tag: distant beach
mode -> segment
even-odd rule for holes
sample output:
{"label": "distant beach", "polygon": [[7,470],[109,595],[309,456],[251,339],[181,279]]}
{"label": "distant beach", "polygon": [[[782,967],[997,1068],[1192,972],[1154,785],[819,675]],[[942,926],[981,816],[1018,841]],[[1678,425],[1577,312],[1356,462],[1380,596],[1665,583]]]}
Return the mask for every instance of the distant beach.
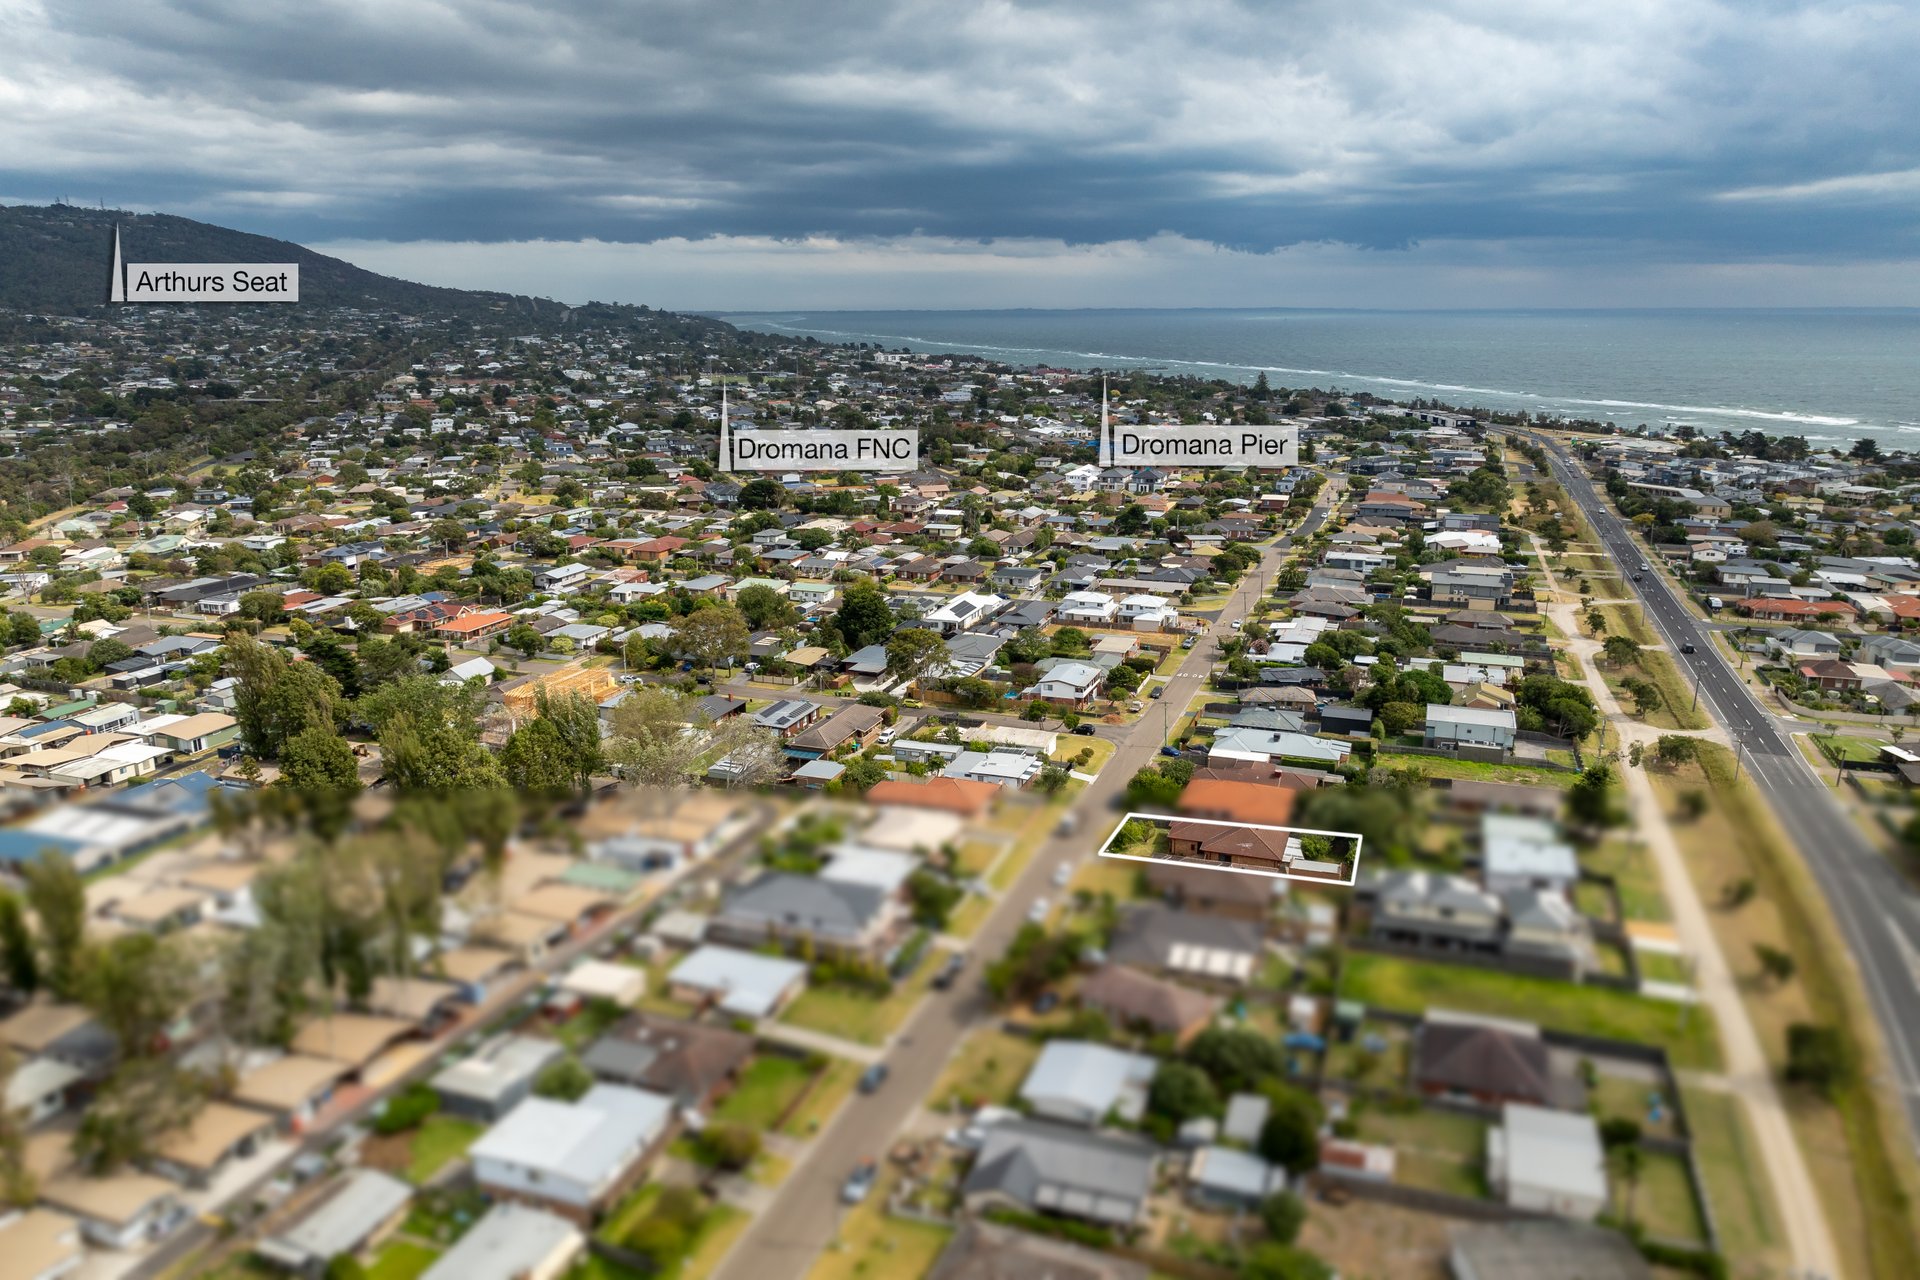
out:
{"label": "distant beach", "polygon": [[809,311],[713,313],[746,329],[931,352],[972,353],[1016,364],[1140,369],[1251,381],[1262,371],[1275,386],[1311,386],[1616,422],[1621,426],[1688,423],[1702,430],[1804,435],[1818,448],[1843,447],[1866,435],[1888,449],[1920,448],[1920,310],[1386,311],[1277,309],[1196,310]]}

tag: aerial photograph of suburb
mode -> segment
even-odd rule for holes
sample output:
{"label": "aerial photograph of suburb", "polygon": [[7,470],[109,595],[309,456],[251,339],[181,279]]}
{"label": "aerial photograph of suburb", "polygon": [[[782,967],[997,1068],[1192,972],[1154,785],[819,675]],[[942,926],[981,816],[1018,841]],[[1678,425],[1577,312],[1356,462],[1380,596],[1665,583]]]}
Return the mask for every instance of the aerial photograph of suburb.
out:
{"label": "aerial photograph of suburb", "polygon": [[0,0],[0,1280],[1920,1280],[1920,75],[1920,5],[1849,0],[380,0]]}

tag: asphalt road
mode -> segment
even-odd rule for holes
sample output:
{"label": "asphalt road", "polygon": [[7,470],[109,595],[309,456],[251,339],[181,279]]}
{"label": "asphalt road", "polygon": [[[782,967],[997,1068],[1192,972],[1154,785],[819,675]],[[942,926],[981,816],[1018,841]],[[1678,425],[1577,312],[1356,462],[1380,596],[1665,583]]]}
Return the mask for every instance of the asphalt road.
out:
{"label": "asphalt road", "polygon": [[1639,596],[1682,670],[1699,686],[1700,698],[1736,745],[1739,760],[1752,774],[1819,883],[1859,971],[1877,1017],[1909,1122],[1908,1141],[1920,1150],[1920,895],[1865,838],[1816,776],[1774,717],[1732,670],[1709,639],[1707,626],[1686,609],[1662,575],[1651,570],[1630,581],[1645,557],[1617,516],[1606,510],[1590,477],[1553,442],[1542,439],[1564,488],[1582,506],[1607,550]]}
{"label": "asphalt road", "polygon": [[[931,991],[889,1046],[885,1058],[889,1079],[872,1095],[856,1094],[820,1134],[783,1183],[773,1203],[757,1217],[714,1273],[714,1280],[764,1280],[805,1276],[816,1256],[830,1243],[846,1210],[838,1198],[842,1179],[863,1158],[883,1159],[895,1135],[925,1098],[967,1034],[999,1017],[979,980],[984,963],[1005,951],[1036,898],[1057,892],[1049,884],[1056,867],[1091,855],[1109,833],[1127,779],[1156,757],[1168,724],[1203,687],[1211,668],[1213,646],[1202,640],[1167,683],[1161,715],[1150,711],[1121,734],[1116,752],[1076,802],[1074,834],[1050,839],[1009,887],[973,939],[966,972],[949,992]],[[1231,623],[1244,617],[1266,588],[1293,541],[1287,537],[1268,550],[1258,567],[1245,573],[1212,628],[1215,635],[1231,634]],[[1325,520],[1338,488],[1330,484],[1326,500],[1308,515],[1294,537],[1309,537]]]}

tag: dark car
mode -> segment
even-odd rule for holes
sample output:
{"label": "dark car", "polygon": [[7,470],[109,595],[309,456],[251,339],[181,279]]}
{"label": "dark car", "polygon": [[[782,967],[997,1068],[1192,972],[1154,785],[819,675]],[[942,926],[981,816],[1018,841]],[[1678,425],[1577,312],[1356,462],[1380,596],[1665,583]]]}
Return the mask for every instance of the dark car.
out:
{"label": "dark car", "polygon": [[1081,723],[1074,728],[1073,732],[1079,736],[1096,736],[1096,730],[1094,725],[1090,723]]}
{"label": "dark car", "polygon": [[880,1088],[888,1077],[889,1069],[884,1062],[872,1064],[860,1077],[858,1084],[859,1091],[864,1094],[872,1094]]}
{"label": "dark car", "polygon": [[964,953],[954,953],[944,962],[931,981],[931,985],[937,989],[944,990],[950,987],[965,967],[966,959]]}
{"label": "dark car", "polygon": [[1182,757],[1182,753],[1177,747],[1170,745],[1164,745],[1159,750],[1159,754],[1165,757],[1173,758],[1177,759]]}
{"label": "dark car", "polygon": [[1689,655],[1694,654],[1698,651],[1696,647],[1692,642],[1682,643],[1681,652]]}
{"label": "dark car", "polygon": [[1148,696],[1152,699],[1157,699],[1161,698],[1165,690],[1165,685],[1160,685],[1153,688]]}
{"label": "dark car", "polygon": [[1060,1005],[1060,997],[1057,992],[1049,990],[1043,992],[1032,1001],[1032,1010],[1037,1015],[1045,1015]]}

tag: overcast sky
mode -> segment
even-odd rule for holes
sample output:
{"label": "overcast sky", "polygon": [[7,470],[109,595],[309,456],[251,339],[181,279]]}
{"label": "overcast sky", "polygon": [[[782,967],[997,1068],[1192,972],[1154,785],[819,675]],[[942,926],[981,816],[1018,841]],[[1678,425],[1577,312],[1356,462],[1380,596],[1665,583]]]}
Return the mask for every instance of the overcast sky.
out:
{"label": "overcast sky", "polygon": [[382,271],[442,283],[693,308],[1191,305],[1654,305],[1920,304],[1920,4],[1684,0],[1299,0],[1294,4],[964,3],[559,0],[535,4],[221,0],[0,0],[0,202],[72,200],[172,212],[312,244]]}

